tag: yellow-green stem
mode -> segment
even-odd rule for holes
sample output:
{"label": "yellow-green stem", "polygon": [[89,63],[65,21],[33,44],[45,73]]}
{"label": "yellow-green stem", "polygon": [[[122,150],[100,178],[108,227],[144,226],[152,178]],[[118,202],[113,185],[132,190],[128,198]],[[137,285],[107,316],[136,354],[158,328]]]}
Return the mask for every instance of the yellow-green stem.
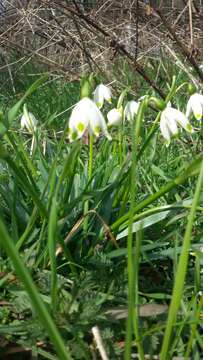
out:
{"label": "yellow-green stem", "polygon": [[180,257],[178,265],[176,277],[172,295],[172,298],[169,310],[167,322],[160,356],[160,360],[167,360],[168,356],[169,349],[172,332],[176,319],[182,296],[184,284],[187,268],[188,263],[189,251],[191,239],[191,235],[194,221],[197,207],[202,187],[203,181],[203,161],[201,164],[199,176],[193,201],[191,210],[189,216],[187,225],[183,241],[182,251]]}
{"label": "yellow-green stem", "polygon": [[[87,178],[88,183],[90,182],[92,177],[93,163],[93,148],[94,138],[93,134],[90,134],[89,137],[89,151],[88,168],[88,180]],[[86,215],[89,209],[89,200],[87,200],[84,205],[84,215]],[[84,221],[84,226],[83,228],[85,233],[87,233],[88,225],[88,217],[86,217]]]}
{"label": "yellow-green stem", "polygon": [[[138,321],[139,323],[138,313],[135,309],[135,295],[138,302],[135,292],[136,290],[138,294],[138,270],[139,260],[137,257],[134,265],[133,246],[133,222],[135,202],[136,192],[136,177],[137,153],[138,141],[139,143],[140,130],[146,104],[146,99],[139,105],[138,113],[136,119],[134,119],[132,129],[132,157],[131,172],[130,195],[131,202],[130,205],[130,211],[128,233],[127,245],[128,259],[127,265],[128,275],[128,314],[126,330],[125,355],[125,360],[131,359],[132,333],[134,329],[135,339],[137,342],[138,351],[140,359],[144,359],[144,353],[140,339]],[[138,267],[135,269],[135,265]],[[138,256],[138,254],[135,255]]]}

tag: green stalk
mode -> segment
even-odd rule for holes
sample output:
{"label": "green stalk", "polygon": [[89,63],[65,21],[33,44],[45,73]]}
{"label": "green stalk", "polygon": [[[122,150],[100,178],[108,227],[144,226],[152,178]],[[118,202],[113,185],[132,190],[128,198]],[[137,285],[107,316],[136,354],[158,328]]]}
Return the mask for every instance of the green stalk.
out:
{"label": "green stalk", "polygon": [[155,133],[157,129],[157,124],[159,123],[161,115],[161,112],[159,112],[149,132],[146,139],[139,152],[137,157],[139,158],[137,159],[140,159],[142,155],[149,143]]}
{"label": "green stalk", "polygon": [[[94,138],[93,134],[90,134],[89,137],[89,151],[88,168],[88,183],[89,183],[92,177],[93,167],[93,150]],[[86,215],[89,210],[89,200],[87,200],[84,205],[84,215]],[[87,233],[88,225],[88,218],[86,217],[84,221],[84,225],[83,228],[85,233]]]}
{"label": "green stalk", "polygon": [[174,285],[172,296],[166,327],[160,356],[160,360],[166,360],[168,357],[168,353],[172,332],[176,319],[181,300],[183,291],[184,283],[186,275],[187,267],[188,263],[189,251],[191,239],[191,235],[197,207],[202,187],[203,181],[203,161],[201,164],[200,171],[197,183],[194,197],[191,210],[189,216],[187,225],[183,241],[182,251],[181,253]]}
{"label": "green stalk", "polygon": [[13,242],[9,236],[4,224],[0,218],[0,243],[10,258],[17,274],[29,296],[32,303],[33,307],[38,315],[40,321],[42,325],[46,330],[55,348],[57,353],[60,360],[70,360],[71,356],[67,347],[64,343],[58,330],[45,306],[31,277],[28,271],[22,261],[13,243]]}
{"label": "green stalk", "polygon": [[123,151],[122,146],[122,136],[123,138],[122,129],[122,124],[119,125],[118,133],[118,137],[119,153],[119,164],[122,164]]}
{"label": "green stalk", "polygon": [[135,315],[133,318],[133,326],[135,335],[136,343],[140,360],[144,360],[145,358],[142,341],[139,330],[139,306],[138,308],[139,302],[139,263],[141,251],[142,234],[139,230],[136,234],[136,243],[134,260],[135,274],[134,278],[135,288],[135,308],[134,313],[135,311]]}
{"label": "green stalk", "polygon": [[88,181],[90,181],[92,177],[93,165],[93,149],[94,137],[92,133],[89,137],[89,155],[88,170]]}
{"label": "green stalk", "polygon": [[[203,308],[203,296],[202,294],[199,302],[197,305],[197,300],[195,297],[195,302],[194,307],[195,305],[194,313],[196,313],[192,316],[196,318],[196,322],[195,323],[190,325],[190,335],[187,346],[184,356],[186,359],[190,357],[189,356],[191,352],[195,342],[197,342],[198,327],[199,321],[201,317],[201,313]],[[200,269],[198,266],[198,278],[200,275]],[[200,344],[200,346],[202,349],[203,351],[203,348]],[[199,258],[198,259],[199,261]]]}
{"label": "green stalk", "polygon": [[48,247],[50,260],[51,276],[51,298],[52,308],[53,314],[55,314],[57,310],[57,291],[58,287],[57,282],[57,265],[55,252],[56,252],[57,227],[57,218],[58,206],[57,201],[55,195],[52,200],[52,203],[48,225]]}
{"label": "green stalk", "polygon": [[[135,266],[133,256],[133,222],[134,212],[136,193],[136,177],[137,155],[137,150],[139,139],[140,134],[140,130],[146,104],[145,99],[140,105],[138,111],[137,117],[134,119],[132,129],[132,158],[131,171],[130,194],[130,203],[129,222],[128,231],[127,248],[128,258],[127,262],[128,278],[128,315],[126,329],[125,354],[125,360],[131,359],[132,335],[132,331],[134,327],[135,337],[138,344],[138,352],[141,360],[144,359],[144,354],[142,346],[140,342],[138,321],[139,323],[138,314],[139,313],[134,311],[135,307],[135,295],[137,299],[137,295],[135,293],[135,287],[138,292],[138,269],[139,259],[136,260],[136,264],[137,268],[134,270]],[[135,285],[135,270],[137,275],[136,278],[137,283]]]}

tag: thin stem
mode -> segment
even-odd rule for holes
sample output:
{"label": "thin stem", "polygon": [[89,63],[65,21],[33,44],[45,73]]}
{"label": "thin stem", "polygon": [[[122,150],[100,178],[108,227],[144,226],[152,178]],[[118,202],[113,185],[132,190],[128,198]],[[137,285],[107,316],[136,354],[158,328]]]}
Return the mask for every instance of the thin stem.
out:
{"label": "thin stem", "polygon": [[192,207],[190,212],[186,229],[183,241],[182,251],[180,257],[174,286],[172,296],[166,327],[160,356],[160,360],[166,360],[168,356],[168,352],[172,333],[173,327],[176,320],[177,315],[181,300],[183,291],[184,283],[186,275],[187,267],[188,263],[189,251],[191,239],[191,235],[194,221],[197,207],[202,187],[203,181],[203,161],[201,165],[195,193],[193,200]]}
{"label": "thin stem", "polygon": [[90,181],[92,177],[93,163],[93,149],[94,137],[92,133],[89,137],[89,155],[88,170],[88,181]]}
{"label": "thin stem", "polygon": [[[89,137],[89,151],[88,168],[88,177],[87,182],[89,183],[92,177],[93,167],[93,150],[94,138],[93,134],[90,134]],[[84,206],[84,216],[86,215],[89,210],[89,200],[86,200]],[[84,221],[84,224],[83,228],[85,233],[87,233],[88,223],[88,217],[86,217]]]}
{"label": "thin stem", "polygon": [[138,349],[139,358],[140,360],[144,360],[145,358],[142,342],[142,341],[139,330],[139,280],[139,263],[141,250],[142,234],[140,230],[136,234],[136,244],[134,260],[135,272],[134,278],[135,288],[135,315],[133,318],[133,326],[136,340],[136,344]]}
{"label": "thin stem", "polygon": [[122,149],[123,151],[122,146],[122,125],[120,125],[119,128],[118,138],[119,146],[119,163],[122,164]]}
{"label": "thin stem", "polygon": [[[141,360],[144,359],[144,354],[142,346],[140,342],[138,321],[139,323],[138,314],[139,313],[134,311],[135,307],[135,296],[137,299],[138,293],[138,267],[139,261],[137,258],[136,262],[137,268],[135,269],[134,259],[133,254],[133,222],[135,202],[137,186],[136,185],[136,178],[137,154],[137,150],[140,132],[140,129],[143,117],[146,104],[146,99],[140,105],[138,111],[137,117],[134,119],[132,129],[132,157],[131,172],[130,195],[131,202],[130,205],[129,220],[128,235],[127,244],[128,260],[127,264],[128,276],[128,314],[126,330],[125,360],[129,360],[131,358],[132,336],[132,331],[134,328],[135,336],[136,340],[138,344],[138,349],[139,355]],[[136,270],[136,285],[135,282],[135,272]],[[135,291],[137,291],[137,295],[135,295]]]}

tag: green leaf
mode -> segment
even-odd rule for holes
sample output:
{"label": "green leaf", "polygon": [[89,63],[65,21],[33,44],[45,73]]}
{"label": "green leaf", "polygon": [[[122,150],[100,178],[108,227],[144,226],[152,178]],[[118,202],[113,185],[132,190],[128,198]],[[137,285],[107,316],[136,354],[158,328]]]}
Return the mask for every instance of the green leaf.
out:
{"label": "green leaf", "polygon": [[[48,78],[48,75],[45,75],[33,83],[25,93],[23,97],[9,110],[8,115],[8,126],[10,127],[17,114],[19,110],[26,98],[39,88]],[[6,128],[4,129],[2,128],[0,133],[2,134],[3,136],[7,129]]]}
{"label": "green leaf", "polygon": [[[151,226],[161,221],[167,217],[169,215],[170,211],[171,210],[163,212],[163,211],[149,216],[143,219],[133,223],[133,225],[132,232],[134,233],[138,231]],[[126,237],[128,234],[128,228],[127,228],[118,234],[116,239],[118,240],[124,238],[122,237]]]}
{"label": "green leaf", "polygon": [[57,226],[57,204],[55,196],[54,198],[53,196],[48,226],[48,244],[50,260],[51,272],[51,291],[52,303],[53,311],[56,310],[57,298],[57,275],[56,260],[56,256],[55,254],[56,250],[56,246]]}
{"label": "green leaf", "polygon": [[38,315],[40,321],[42,325],[46,330],[56,349],[59,359],[64,360],[70,360],[71,358],[67,346],[66,348],[59,332],[50,315],[44,303],[41,298],[39,293],[28,271],[21,259],[1,219],[0,220],[0,243],[6,252],[8,257],[10,258],[13,264],[15,270],[19,278],[22,282],[30,298],[33,307]]}

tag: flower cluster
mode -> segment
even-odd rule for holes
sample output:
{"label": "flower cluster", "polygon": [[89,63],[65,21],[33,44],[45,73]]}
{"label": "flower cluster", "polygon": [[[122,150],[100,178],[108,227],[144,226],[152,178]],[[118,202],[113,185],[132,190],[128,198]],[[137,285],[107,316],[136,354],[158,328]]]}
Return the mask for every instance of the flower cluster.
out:
{"label": "flower cluster", "polygon": [[106,86],[100,83],[96,88],[93,94],[93,100],[86,97],[80,100],[75,106],[71,114],[69,122],[69,132],[68,137],[71,142],[75,140],[80,139],[84,134],[87,130],[90,134],[94,134],[97,138],[101,131],[110,141],[111,137],[107,129],[113,126],[117,126],[121,124],[123,119],[124,120],[132,121],[137,113],[139,105],[139,103],[133,100],[128,102],[123,110],[122,106],[116,108],[112,108],[107,114],[107,125],[101,110],[106,100],[110,104],[112,95],[111,90]]}
{"label": "flower cluster", "polygon": [[[68,137],[70,142],[74,141],[81,138],[86,133],[92,134],[97,137],[102,133],[108,140],[112,140],[108,130],[108,128],[120,125],[124,120],[133,121],[138,111],[140,103],[145,96],[139,99],[137,102],[133,100],[127,102],[124,108],[124,110],[122,105],[124,97],[122,93],[118,101],[117,108],[113,108],[106,114],[107,122],[105,120],[104,116],[101,111],[105,101],[111,104],[112,94],[110,88],[100,83],[96,88],[93,94],[93,101],[88,97],[82,98],[75,106],[72,111],[69,121]],[[189,97],[185,114],[179,110],[171,106],[170,101],[160,115],[160,128],[162,135],[166,141],[166,144],[169,145],[171,138],[177,135],[180,127],[192,134],[194,130],[190,122],[190,116],[193,114],[196,120],[201,121],[203,114],[203,94],[195,93]],[[28,132],[33,134],[36,130],[38,122],[34,115],[28,111],[25,104],[23,111],[23,114],[21,118],[21,128],[26,128]],[[166,106],[163,104],[162,109]],[[153,100],[157,98],[149,98]]]}
{"label": "flower cluster", "polygon": [[106,123],[104,118],[100,110],[97,106],[93,101],[86,97],[78,102],[74,108],[71,115],[69,122],[69,133],[68,137],[71,142],[82,137],[86,130],[91,134],[94,134],[97,138],[101,132],[111,141],[111,137],[108,132]]}
{"label": "flower cluster", "polygon": [[184,129],[188,132],[191,133],[194,131],[192,126],[189,121],[190,116],[192,113],[197,120],[201,120],[203,113],[203,95],[196,93],[194,93],[189,99],[186,110],[186,114],[182,113],[181,111],[174,108],[169,105],[162,112],[160,122],[160,129],[162,134],[166,141],[167,145],[169,145],[171,137],[178,135],[178,125]]}

